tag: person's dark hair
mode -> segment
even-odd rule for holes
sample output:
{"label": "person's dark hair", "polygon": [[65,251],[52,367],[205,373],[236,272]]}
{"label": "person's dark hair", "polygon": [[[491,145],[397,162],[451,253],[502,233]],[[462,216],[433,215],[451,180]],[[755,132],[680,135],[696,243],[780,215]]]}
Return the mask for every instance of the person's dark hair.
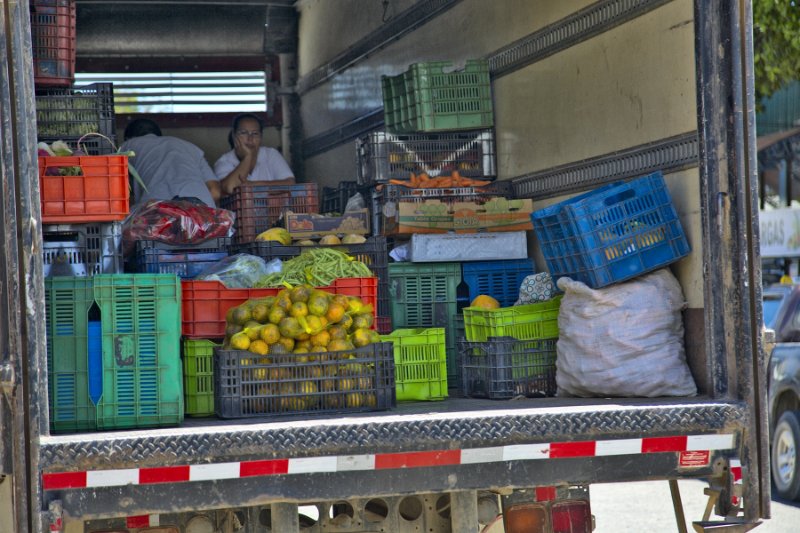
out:
{"label": "person's dark hair", "polygon": [[260,131],[263,131],[265,124],[263,119],[257,115],[253,113],[243,113],[234,117],[232,125],[232,131],[236,131],[239,127],[240,122],[245,119],[250,119],[254,120],[258,123]]}
{"label": "person's dark hair", "polygon": [[124,132],[124,139],[126,140],[146,135],[151,133],[157,136],[163,136],[159,126],[153,121],[149,119],[137,119],[130,122],[127,126]]}
{"label": "person's dark hair", "polygon": [[233,137],[234,133],[238,130],[240,122],[245,119],[251,119],[257,122],[259,127],[259,130],[263,132],[265,127],[265,123],[263,119],[257,115],[253,113],[242,113],[235,116],[232,123],[232,127],[228,134],[228,141],[231,148],[235,147],[234,146],[234,141]]}

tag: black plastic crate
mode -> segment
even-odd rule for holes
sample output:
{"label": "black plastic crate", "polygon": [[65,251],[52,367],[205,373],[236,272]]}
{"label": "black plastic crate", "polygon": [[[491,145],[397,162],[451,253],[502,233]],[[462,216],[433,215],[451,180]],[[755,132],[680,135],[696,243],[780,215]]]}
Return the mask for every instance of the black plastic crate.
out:
{"label": "black plastic crate", "polygon": [[260,241],[245,243],[237,243],[230,246],[231,254],[244,253],[260,257],[267,261],[277,258],[285,261],[299,255],[304,251],[315,247],[326,248],[333,248],[344,252],[367,265],[371,269],[378,279],[378,316],[389,316],[391,312],[389,297],[388,254],[386,237],[381,236],[368,237],[366,243],[356,244],[324,245],[306,246],[289,245],[285,246],[273,241]]}
{"label": "black plastic crate", "polygon": [[393,344],[380,342],[353,350],[304,355],[302,359],[295,354],[261,355],[246,351],[215,349],[214,366],[214,402],[216,414],[221,418],[239,418],[296,415],[311,416],[324,414],[387,410],[396,405]]}
{"label": "black plastic crate", "polygon": [[141,240],[136,242],[135,259],[133,263],[133,272],[146,273],[172,273],[181,278],[188,279],[194,278],[208,266],[221,260],[229,255],[228,248],[231,240],[227,238],[217,238],[195,245],[172,245],[153,240]]}
{"label": "black plastic crate", "polygon": [[[37,90],[35,97],[36,101],[36,115],[38,138],[43,141],[60,139],[73,142],[87,133],[99,133],[114,140],[115,132],[115,123],[113,83],[96,83],[80,87],[57,89]],[[99,145],[98,140],[87,138],[87,144],[95,143]]]}
{"label": "black plastic crate", "polygon": [[356,142],[358,161],[358,184],[369,185],[387,182],[391,179],[400,180],[408,180],[411,173],[418,174],[425,173],[432,177],[448,175],[457,170],[461,176],[482,179],[494,179],[497,174],[495,160],[495,143],[494,132],[491,128],[483,130],[441,133],[394,134],[381,131],[372,132],[360,138]]}
{"label": "black plastic crate", "polygon": [[324,214],[331,213],[335,213],[340,214],[345,212],[346,205],[350,197],[359,192],[359,187],[356,181],[342,181],[335,187],[323,187],[320,196],[320,212]]}
{"label": "black plastic crate", "polygon": [[518,396],[537,397],[545,397],[556,396],[556,339],[530,340],[518,340],[511,337],[493,337],[483,342],[471,342],[459,340],[458,345],[459,362],[461,367],[461,387],[465,396],[495,399],[510,399]]}

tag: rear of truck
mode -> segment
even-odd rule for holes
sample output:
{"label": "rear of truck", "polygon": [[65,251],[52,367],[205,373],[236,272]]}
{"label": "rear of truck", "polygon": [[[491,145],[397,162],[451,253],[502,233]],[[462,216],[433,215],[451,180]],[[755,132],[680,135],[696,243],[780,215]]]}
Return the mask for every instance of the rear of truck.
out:
{"label": "rear of truck", "polygon": [[[500,511],[545,524],[543,531],[585,531],[591,524],[585,487],[600,482],[709,478],[717,503],[718,525],[749,528],[770,513],[763,369],[758,249],[749,3],[671,1],[535,2],[463,0],[373,3],[297,1],[297,35],[274,44],[281,61],[284,111],[283,135],[296,176],[326,187],[359,175],[355,146],[364,135],[384,128],[381,77],[405,72],[412,63],[446,60],[459,64],[478,57],[489,61],[497,180],[510,182],[517,198],[532,199],[535,210],[610,182],[662,171],[692,252],[671,266],[688,304],[683,314],[686,356],[700,394],[686,398],[532,398],[510,402],[451,397],[442,403],[402,404],[389,412],[299,420],[189,421],[176,428],[51,435],[48,431],[44,331],[36,309],[44,309],[42,274],[38,257],[36,169],[23,147],[34,146],[32,86],[26,75],[25,35],[14,26],[26,18],[19,5],[5,5],[4,29],[9,36],[7,83],[0,93],[0,109],[15,120],[3,122],[3,146],[4,186],[14,190],[17,203],[5,204],[5,268],[12,290],[4,296],[8,318],[22,314],[20,323],[10,320],[3,362],[13,369],[2,414],[4,435],[25,425],[30,436],[6,445],[4,471],[17,490],[15,516],[24,517],[30,504],[30,528],[19,518],[16,531],[98,532],[297,531],[477,531]],[[547,267],[531,231],[529,248],[540,272]],[[709,527],[708,517],[688,517]]]}

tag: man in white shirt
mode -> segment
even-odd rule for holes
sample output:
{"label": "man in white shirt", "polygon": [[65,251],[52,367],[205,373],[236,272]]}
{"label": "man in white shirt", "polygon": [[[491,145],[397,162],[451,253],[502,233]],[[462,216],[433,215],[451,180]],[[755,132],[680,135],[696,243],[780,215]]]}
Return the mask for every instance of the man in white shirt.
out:
{"label": "man in white shirt", "polygon": [[219,157],[214,166],[214,171],[219,181],[222,194],[230,194],[240,185],[249,181],[267,181],[271,184],[279,184],[294,183],[294,175],[281,154],[276,149],[261,146],[264,123],[256,114],[246,113],[235,117],[232,129],[229,135],[229,143],[233,149]]}
{"label": "man in white shirt", "polygon": [[201,149],[189,142],[175,137],[163,136],[158,125],[150,119],[137,119],[128,124],[124,134],[125,140],[120,150],[135,152],[130,160],[145,185],[145,191],[137,181],[133,179],[133,203],[137,206],[149,200],[170,200],[175,197],[192,197],[197,198],[210,207],[215,207],[214,198],[219,196],[219,184]]}

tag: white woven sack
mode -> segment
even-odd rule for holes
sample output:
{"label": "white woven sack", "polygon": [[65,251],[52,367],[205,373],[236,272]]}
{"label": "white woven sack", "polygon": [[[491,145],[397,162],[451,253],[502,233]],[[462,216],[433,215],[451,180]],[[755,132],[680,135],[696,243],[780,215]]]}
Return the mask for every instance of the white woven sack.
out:
{"label": "white woven sack", "polygon": [[593,289],[578,281],[563,277],[556,283],[564,292],[558,317],[559,337],[557,342],[556,379],[559,396],[603,396],[636,397],[689,396],[697,394],[696,386],[685,359],[683,323],[681,313],[685,303],[679,283],[667,268],[626,282],[599,289]]}

